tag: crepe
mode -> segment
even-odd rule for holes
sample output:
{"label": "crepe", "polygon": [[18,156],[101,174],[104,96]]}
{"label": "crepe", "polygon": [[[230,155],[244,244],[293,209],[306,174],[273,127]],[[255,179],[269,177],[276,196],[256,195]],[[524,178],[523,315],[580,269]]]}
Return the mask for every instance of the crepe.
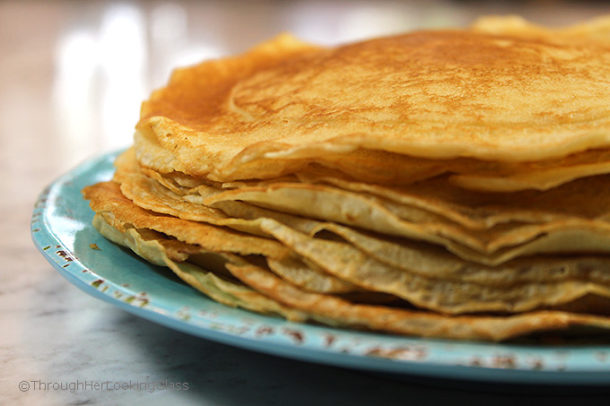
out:
{"label": "crepe", "polygon": [[544,192],[532,191],[522,191],[518,193],[484,193],[469,191],[453,186],[447,178],[443,177],[402,187],[391,187],[354,181],[340,176],[329,176],[318,173],[300,173],[299,178],[304,183],[324,183],[355,192],[372,194],[401,205],[431,212],[470,229],[488,229],[500,224],[515,222],[535,224],[559,220],[589,220],[607,222],[610,218],[610,176],[597,176],[580,179]]}
{"label": "crepe", "polygon": [[[499,264],[520,256],[542,253],[563,252],[606,252],[610,244],[610,239],[607,235],[608,224],[581,218],[573,219],[560,218],[550,222],[532,225],[518,223],[516,228],[505,225],[489,232],[474,232],[460,228],[456,225],[439,222],[427,223],[414,223],[402,220],[396,215],[359,195],[351,194],[351,200],[325,199],[314,196],[307,199],[301,195],[290,194],[285,196],[259,191],[258,196],[273,203],[270,207],[280,208],[281,213],[276,211],[266,212],[254,207],[248,210],[258,210],[258,216],[265,214],[274,218],[283,216],[281,220],[307,233],[318,225],[314,222],[285,214],[292,213],[354,225],[386,234],[437,243],[464,259],[490,265]],[[142,207],[191,220],[212,222],[252,233],[260,233],[259,229],[246,223],[227,219],[218,223],[221,211],[203,203],[207,202],[215,207],[227,207],[227,201],[220,201],[227,193],[208,185],[201,185],[196,188],[197,194],[185,196],[168,189],[140,173],[127,153],[120,160],[115,177],[120,182],[123,193]],[[239,199],[247,199],[243,194],[250,194],[251,188],[245,187],[228,192],[240,194]],[[325,201],[324,205],[316,205],[315,201]],[[335,189],[334,194],[346,194]],[[322,214],[317,209],[325,209]],[[356,204],[350,204],[353,199]]]}
{"label": "crepe", "polygon": [[[527,243],[541,236],[553,237],[556,244],[565,247],[570,243],[578,251],[608,251],[610,244],[610,224],[604,221],[598,222],[581,219],[559,219],[536,225],[529,224],[501,225],[488,230],[471,231],[450,223],[419,216],[409,208],[408,213],[399,206],[392,207],[362,193],[356,194],[319,185],[278,183],[267,187],[246,187],[213,195],[203,200],[206,205],[214,207],[220,202],[237,200],[280,211],[349,225],[389,235],[422,240],[443,245],[451,250],[457,242],[469,249],[486,254],[493,254],[503,248],[516,246]],[[579,239],[583,242],[577,246],[574,241]]]}
{"label": "crepe", "polygon": [[[95,210],[119,222],[133,224],[140,228],[152,229],[182,240],[188,239],[203,250],[214,252],[265,256],[271,269],[290,282],[314,292],[342,293],[354,291],[354,285],[370,291],[389,293],[422,307],[448,313],[459,313],[481,311],[504,311],[517,312],[542,307],[548,307],[573,302],[586,296],[610,297],[610,280],[602,277],[610,271],[610,260],[605,266],[603,260],[597,261],[593,258],[581,265],[577,263],[572,275],[563,274],[564,279],[549,281],[543,279],[523,280],[511,283],[480,284],[458,279],[468,273],[462,270],[451,277],[438,271],[436,275],[413,272],[410,268],[389,266],[342,242],[313,238],[292,229],[271,218],[260,217],[250,221],[266,233],[273,236],[301,257],[277,250],[264,250],[264,241],[256,242],[261,238],[244,236],[212,226],[147,213],[124,198],[113,183],[103,183],[85,189],[85,194]],[[447,264],[426,264],[424,255],[419,262],[414,257],[408,262],[413,269],[431,268],[447,269]],[[484,282],[486,274],[515,272],[509,267],[497,270],[479,267],[479,279]],[[553,264],[545,271],[545,265],[538,263],[529,264],[525,262],[517,266],[542,269],[547,274],[552,274]],[[300,271],[301,277],[296,279],[286,273],[286,268]],[[570,266],[563,262],[564,270]],[[174,227],[175,222],[182,227]]]}
{"label": "crepe", "polygon": [[586,22],[566,27],[552,29],[531,23],[519,16],[513,15],[511,16],[489,16],[478,18],[471,27],[474,31],[496,34],[508,34],[518,36],[526,36],[532,38],[540,37],[546,40],[556,40],[560,42],[570,41],[577,42],[587,42],[596,41],[602,44],[610,45],[610,16],[601,16],[593,19]]}
{"label": "crepe", "polygon": [[[273,240],[237,233],[223,228],[196,222],[191,222],[172,217],[158,215],[140,208],[124,197],[119,190],[119,185],[113,182],[104,182],[85,188],[83,192],[85,197],[91,201],[91,206],[96,212],[104,215],[105,221],[116,227],[122,228],[125,223],[137,228],[154,231],[178,239],[169,241],[164,244],[171,247],[171,243],[182,242],[181,249],[185,250],[184,246],[192,248],[188,251],[191,255],[200,251],[225,253],[229,252],[244,255],[261,255],[266,258],[271,269],[291,282],[308,290],[327,293],[343,293],[358,290],[351,283],[340,280],[310,267],[291,254],[291,250]],[[185,259],[174,255],[174,259]]]}
{"label": "crepe", "polygon": [[[434,160],[464,157],[481,160],[511,162],[548,161],[595,148],[606,148],[610,139],[609,98],[610,55],[599,42],[560,43],[524,36],[500,36],[472,31],[421,31],[327,49],[310,46],[283,35],[239,56],[177,70],[167,86],[157,91],[143,104],[136,145],[139,161],[162,172],[178,171],[219,181],[277,176],[329,155],[338,154],[346,166],[351,153],[360,149],[381,151]],[[170,154],[171,158],[161,158],[142,144],[142,139]]]}
{"label": "crepe", "polygon": [[610,136],[610,55],[608,18],[552,31],[512,17],[489,17],[464,30],[420,31],[328,48],[304,43],[284,34],[243,54],[176,70],[168,83],[143,103],[132,147],[117,158],[114,178],[83,189],[95,214],[94,225],[106,236],[154,264],[167,266],[187,283],[212,298],[228,305],[302,321],[412,335],[464,339],[505,340],[537,332],[593,327],[606,336],[610,330]]}
{"label": "crepe", "polygon": [[[256,234],[268,235],[255,220],[263,218],[273,219],[302,233],[312,236],[321,231],[331,232],[350,242],[361,250],[387,264],[425,275],[460,280],[475,280],[479,283],[491,282],[496,279],[528,278],[529,273],[524,270],[532,271],[542,265],[550,265],[539,273],[538,280],[551,280],[559,276],[568,277],[582,264],[582,269],[608,268],[608,265],[602,265],[604,257],[599,258],[601,262],[594,267],[581,257],[570,260],[564,257],[547,257],[508,264],[506,268],[496,267],[486,275],[474,276],[486,267],[471,264],[432,246],[411,241],[386,239],[378,235],[369,235],[338,224],[316,221],[263,209],[237,202],[222,205],[220,212],[227,216],[214,219],[207,215],[198,215],[198,209],[206,207],[182,201],[176,196],[172,197],[168,191],[146,189],[153,183],[149,180],[140,184],[127,182],[122,184],[124,191],[139,205],[155,211],[197,221],[203,221],[249,231]],[[591,277],[610,280],[610,273],[603,270]],[[488,265],[497,265],[506,261],[507,253],[503,253],[502,260]],[[520,250],[534,249],[537,245],[531,244]],[[513,266],[513,272],[507,272]]]}
{"label": "crepe", "polygon": [[[408,185],[441,175],[448,175],[450,183],[469,190],[496,192],[508,192],[532,189],[544,191],[580,178],[608,173],[610,165],[610,152],[606,149],[593,149],[552,160],[519,162],[486,161],[463,158],[436,160],[421,158],[374,150],[357,149],[348,153],[329,152],[322,155],[316,155],[315,159],[301,159],[297,157],[277,159],[271,161],[257,160],[233,169],[228,179],[237,180],[246,180],[252,176],[250,166],[256,171],[256,179],[273,179],[281,175],[296,173],[323,172],[328,176],[332,176],[339,172],[341,177],[347,177],[374,184],[394,186]],[[190,177],[182,171],[188,170],[171,152],[163,149],[158,143],[138,131],[134,136],[139,161],[148,167],[164,174],[179,175],[183,180]],[[198,178],[210,182],[210,178]]]}
{"label": "crepe", "polygon": [[177,262],[168,255],[168,241],[159,237],[155,238],[145,239],[141,232],[133,228],[127,228],[122,232],[111,226],[105,221],[103,217],[98,215],[94,217],[94,225],[105,237],[118,244],[128,247],[151,263],[158,265],[167,266],[183,280],[211,298],[219,302],[232,307],[242,307],[246,309],[262,313],[275,313],[294,321],[303,321],[309,318],[306,314],[289,308],[269,299],[242,285],[218,276],[210,271],[206,271],[195,265],[182,262]]}
{"label": "crepe", "polygon": [[213,182],[191,177],[175,172],[168,174],[162,174],[148,168],[137,167],[134,161],[134,157],[130,150],[121,158],[122,164],[118,171],[136,172],[153,179],[174,193],[181,196],[198,195],[206,196],[216,195],[220,189],[226,190],[275,186],[279,183],[327,184],[346,191],[356,192],[382,205],[403,219],[419,221],[449,221],[454,222],[468,229],[488,229],[500,224],[513,222],[539,224],[557,220],[569,220],[573,223],[583,220],[592,220],[596,222],[606,222],[610,217],[610,176],[596,176],[583,178],[543,192],[533,191],[522,191],[518,193],[485,193],[469,191],[453,186],[451,180],[445,177],[440,177],[406,186],[387,186],[360,182],[346,177],[341,173],[322,170],[310,170],[277,179],[262,181]]}
{"label": "crepe", "polygon": [[[124,232],[112,227],[100,216],[96,216],[93,223],[103,235],[117,243],[130,248],[137,254],[151,262],[167,266],[186,282],[207,295],[224,304],[264,313],[277,314],[295,321],[313,320],[335,326],[347,326],[359,328],[369,328],[397,333],[433,337],[445,337],[497,341],[534,332],[581,326],[610,329],[610,322],[607,317],[585,315],[559,311],[550,311],[531,313],[524,316],[499,317],[477,316],[448,317],[431,313],[369,305],[356,304],[340,298],[307,292],[276,278],[269,272],[238,257],[226,256],[226,269],[248,284],[231,281],[199,266],[185,261],[177,261],[169,258],[165,239],[161,237],[145,239],[142,231],[123,224]],[[266,296],[253,289],[268,293]],[[283,302],[290,302],[293,307]],[[304,311],[297,308],[309,309]]]}

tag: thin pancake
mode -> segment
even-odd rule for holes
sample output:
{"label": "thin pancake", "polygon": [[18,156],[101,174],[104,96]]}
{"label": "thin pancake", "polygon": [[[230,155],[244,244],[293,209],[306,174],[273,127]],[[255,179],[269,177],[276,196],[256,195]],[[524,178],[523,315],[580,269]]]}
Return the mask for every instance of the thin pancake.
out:
{"label": "thin pancake", "polygon": [[[276,183],[265,186],[247,187],[213,194],[203,200],[204,206],[215,207],[220,201],[241,201],[283,212],[306,217],[336,222],[388,235],[421,240],[441,245],[461,256],[458,250],[462,247],[485,255],[497,253],[504,249],[518,248],[541,237],[552,238],[557,247],[561,246],[563,251],[572,244],[575,236],[579,238],[579,243],[573,246],[572,252],[610,252],[610,223],[579,218],[559,219],[539,224],[502,224],[486,230],[473,231],[422,212],[399,206],[374,198],[364,193],[354,193],[323,185],[316,185],[297,183]],[[549,245],[544,249],[553,251],[553,247]]]}
{"label": "thin pancake", "polygon": [[[145,241],[135,228],[124,234],[106,224],[96,220],[97,226],[106,237],[130,248],[150,261],[166,264],[184,280],[215,300],[230,306],[237,306],[257,312],[276,314],[297,321],[312,319],[331,325],[368,328],[402,334],[435,337],[499,341],[536,332],[569,328],[577,326],[587,326],[610,330],[610,322],[607,317],[586,315],[555,311],[544,311],[509,317],[475,316],[465,316],[451,317],[430,313],[351,303],[345,300],[331,296],[305,292],[275,277],[267,271],[235,257],[226,266],[238,278],[262,294],[248,287],[229,282],[197,266],[184,262],[174,262],[165,255],[163,243],[156,240]],[[145,250],[137,247],[147,246]]]}
{"label": "thin pancake", "polygon": [[[228,252],[244,255],[264,255],[270,266],[278,274],[296,285],[315,292],[332,293],[344,293],[359,290],[350,283],[343,281],[305,264],[288,249],[276,241],[239,233],[219,227],[172,217],[159,215],[145,210],[135,205],[121,194],[118,183],[110,182],[103,182],[84,188],[83,193],[93,210],[103,215],[106,221],[119,230],[124,231],[123,223],[138,228],[140,233],[151,230],[177,239],[163,242],[171,259],[185,260],[185,255],[206,251],[215,252]],[[177,249],[169,251],[175,244]]]}
{"label": "thin pancake", "polygon": [[543,307],[550,307],[572,302],[589,294],[610,299],[610,284],[595,283],[587,279],[548,283],[538,282],[513,286],[484,286],[462,281],[458,282],[421,277],[397,268],[391,267],[366,255],[350,245],[332,241],[318,240],[297,232],[271,219],[262,219],[260,223],[262,228],[293,249],[299,254],[313,262],[334,276],[358,285],[365,289],[393,294],[421,307],[452,314],[487,311],[521,312]]}
{"label": "thin pancake", "polygon": [[[185,219],[225,226],[257,235],[265,235],[256,223],[228,217],[222,212],[228,210],[236,210],[242,212],[241,216],[245,216],[249,218],[266,217],[273,218],[297,230],[309,234],[319,226],[320,222],[275,211],[267,210],[239,202],[230,201],[217,203],[218,209],[214,209],[201,204],[183,200],[183,196],[177,195],[154,181],[136,172],[124,171],[124,166],[119,166],[115,177],[121,181],[121,191],[139,206],[146,209],[179,217]],[[483,254],[451,240],[445,240],[445,247],[450,251],[463,259],[491,266],[502,264],[512,259],[535,254],[559,252],[585,252],[594,253],[597,248],[602,253],[610,247],[610,243],[605,239],[603,234],[591,239],[583,238],[584,233],[577,229],[572,231],[568,229],[539,237],[519,246],[502,249],[492,254]]]}
{"label": "thin pancake", "polygon": [[[299,180],[304,183],[327,183],[352,192],[373,194],[408,207],[414,207],[442,216],[467,228],[476,229],[490,228],[499,224],[512,222],[531,223],[544,223],[557,220],[578,219],[594,220],[606,222],[610,219],[610,176],[597,176],[580,179],[544,192],[526,191],[515,193],[484,193],[469,191],[453,186],[443,176],[408,186],[392,187],[366,183],[350,179],[337,174],[329,174],[322,172],[298,173]],[[240,187],[252,185],[245,184]]]}
{"label": "thin pancake", "polygon": [[557,311],[541,311],[506,317],[480,316],[446,316],[432,313],[389,308],[380,306],[356,305],[333,296],[308,293],[282,281],[263,269],[249,264],[240,265],[228,264],[227,268],[238,278],[248,285],[280,302],[309,313],[323,316],[335,320],[338,324],[354,327],[363,327],[400,334],[432,337],[477,340],[500,341],[536,332],[563,329],[578,326],[587,326],[610,330],[610,317],[595,316]]}
{"label": "thin pancake", "polygon": [[[246,178],[270,177],[285,173],[285,166],[294,165],[294,158],[311,161],[328,154],[348,154],[359,149],[373,149],[431,159],[471,158],[515,162],[551,160],[594,148],[606,148],[610,141],[610,54],[597,42],[562,43],[524,36],[499,36],[477,32],[450,30],[416,32],[325,49],[303,44],[285,36],[270,41],[241,56],[213,61],[176,71],[167,86],[157,91],[143,105],[138,130],[165,151],[172,151],[175,160],[162,160],[166,168],[219,181],[235,180],[234,172],[247,167]],[[146,164],[160,162],[147,156],[136,139],[140,162]]]}
{"label": "thin pancake", "polygon": [[[486,161],[464,158],[437,160],[412,157],[384,151],[357,149],[348,153],[326,152],[321,151],[314,158],[293,156],[286,158],[254,160],[233,169],[226,180],[246,180],[252,178],[252,171],[257,170],[255,179],[269,179],[295,173],[324,170],[330,174],[334,171],[361,181],[381,185],[407,185],[445,174],[450,175],[451,182],[465,189],[488,191],[514,191],[531,189],[546,190],[579,178],[608,173],[610,166],[610,149],[593,149],[569,155],[560,159],[550,159],[539,161],[513,162]],[[151,131],[140,130],[134,136],[138,159],[144,165],[161,173],[168,174],[182,174],[182,179],[186,179],[190,176],[178,171],[188,170],[172,152],[162,148],[155,139]],[[204,178],[198,178],[208,182],[214,181]],[[506,185],[502,184],[502,179],[506,179]]]}
{"label": "thin pancake", "polygon": [[[263,231],[274,236],[300,254],[337,278],[336,282],[330,277],[322,279],[318,271],[308,272],[311,285],[300,284],[310,290],[343,292],[350,291],[348,283],[342,290],[341,279],[368,289],[394,294],[418,305],[446,312],[457,313],[480,311],[522,311],[542,306],[553,306],[571,302],[586,295],[607,295],[605,285],[593,282],[590,271],[578,276],[586,279],[569,279],[562,282],[544,283],[539,280],[527,286],[522,284],[515,287],[485,287],[468,282],[454,282],[417,276],[423,272],[405,272],[399,268],[394,268],[372,258],[366,258],[362,253],[346,244],[332,241],[316,240],[294,231],[273,220],[267,219],[252,220]],[[86,196],[92,199],[92,205],[98,211],[106,207],[112,213],[122,213],[118,209],[120,197],[108,198],[112,187],[112,182],[89,187],[85,191]],[[252,254],[261,251],[247,251],[235,248],[234,237],[231,232],[223,232],[225,241],[216,244],[207,240],[216,240],[209,230],[205,239],[196,239],[199,245],[206,249]],[[283,262],[270,262],[272,269],[278,270],[283,276],[282,268],[294,267],[293,261]],[[162,230],[155,221],[139,220],[140,227],[152,224]],[[194,223],[193,227],[198,227],[216,228]],[[192,223],[176,219],[172,220],[186,224]],[[118,189],[115,184],[113,193],[118,194]],[[462,274],[463,269],[457,268],[458,275]],[[253,244],[258,238],[250,237]],[[125,198],[121,205],[129,204]],[[585,264],[583,269],[587,270],[590,264]],[[307,267],[301,267],[303,273],[307,271]],[[413,269],[418,269],[412,260]],[[511,272],[510,267],[503,272]],[[130,211],[127,206],[123,211]],[[521,271],[518,267],[513,272]],[[486,272],[495,272],[490,269]]]}
{"label": "thin pancake", "polygon": [[538,37],[553,41],[555,39],[561,42],[569,41],[580,42],[589,42],[594,41],[610,45],[610,16],[600,16],[584,23],[574,25],[560,28],[548,28],[531,23],[518,16],[487,16],[477,19],[470,29],[480,32],[495,34],[506,34],[534,38]]}
{"label": "thin pancake", "polygon": [[145,240],[137,230],[132,228],[121,232],[106,223],[101,216],[96,216],[93,223],[100,233],[113,242],[127,247],[143,258],[155,264],[167,266],[187,283],[216,301],[232,307],[241,307],[255,312],[277,314],[294,321],[303,321],[308,318],[307,314],[297,310],[292,309],[264,296],[245,286],[228,281],[216,275],[197,266],[183,262],[178,263],[168,257],[165,251],[165,247],[160,240]]}

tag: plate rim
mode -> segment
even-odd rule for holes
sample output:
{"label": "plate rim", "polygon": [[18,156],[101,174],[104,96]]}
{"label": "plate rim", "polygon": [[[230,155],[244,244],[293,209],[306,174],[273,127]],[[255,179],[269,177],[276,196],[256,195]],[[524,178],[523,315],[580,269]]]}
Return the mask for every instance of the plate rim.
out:
{"label": "plate rim", "polygon": [[[89,170],[117,156],[124,148],[89,158],[52,182],[42,190],[35,202],[31,220],[31,234],[34,244],[46,260],[68,281],[86,293],[139,317],[176,330],[210,340],[244,349],[297,360],[354,369],[393,374],[404,374],[434,378],[514,384],[549,385],[602,385],[610,383],[610,366],[604,365],[605,369],[596,370],[572,368],[563,370],[507,368],[452,364],[423,360],[395,359],[332,351],[327,348],[313,348],[292,344],[267,341],[263,338],[253,338],[225,331],[216,330],[184,320],[173,314],[168,314],[152,305],[143,307],[134,302],[127,302],[112,295],[111,291],[118,291],[130,296],[134,292],[110,280],[104,278],[104,283],[112,287],[105,292],[98,289],[83,279],[83,274],[101,279],[100,275],[83,263],[54,230],[47,217],[49,197],[71,181],[87,174]],[[323,326],[322,329],[331,330],[335,334],[352,331]],[[317,326],[286,322],[287,325],[316,329]],[[52,255],[61,250],[63,255]],[[564,351],[574,351],[575,349],[568,348]],[[241,309],[246,315],[251,313]],[[452,340],[442,340],[450,344]],[[50,246],[54,249],[44,249]]]}

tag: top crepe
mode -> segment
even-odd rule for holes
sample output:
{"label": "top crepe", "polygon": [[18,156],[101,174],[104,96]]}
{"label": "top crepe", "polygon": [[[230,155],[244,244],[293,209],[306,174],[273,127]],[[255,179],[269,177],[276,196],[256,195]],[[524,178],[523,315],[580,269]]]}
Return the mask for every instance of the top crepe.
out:
{"label": "top crepe", "polygon": [[445,30],[416,32],[330,48],[322,48],[303,43],[287,35],[280,36],[240,56],[212,61],[175,71],[168,85],[157,91],[143,105],[135,144],[139,162],[165,173],[174,170],[219,181],[275,176],[298,169],[299,162],[314,162],[328,155],[346,156],[355,151],[378,150],[421,158],[434,159],[472,158],[478,160],[512,162],[552,160],[594,148],[606,148],[610,143],[610,53],[606,42],[586,41],[569,35],[550,37],[507,34],[498,35],[480,31]]}

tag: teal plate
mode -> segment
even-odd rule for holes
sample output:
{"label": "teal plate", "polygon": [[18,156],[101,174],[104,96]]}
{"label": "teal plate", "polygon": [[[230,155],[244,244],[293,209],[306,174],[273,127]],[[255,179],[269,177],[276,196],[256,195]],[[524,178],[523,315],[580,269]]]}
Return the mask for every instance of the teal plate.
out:
{"label": "teal plate", "polygon": [[91,225],[93,213],[79,192],[84,186],[110,179],[113,172],[112,163],[118,151],[86,162],[57,180],[42,192],[35,206],[31,223],[33,240],[46,259],[68,280],[86,292],[136,315],[168,327],[218,342],[286,357],[319,363],[379,372],[455,379],[524,384],[545,384],[610,385],[610,344],[544,346],[531,344],[484,343],[412,338],[294,323],[220,305],[179,281],[166,269],[152,266],[103,238]]}

